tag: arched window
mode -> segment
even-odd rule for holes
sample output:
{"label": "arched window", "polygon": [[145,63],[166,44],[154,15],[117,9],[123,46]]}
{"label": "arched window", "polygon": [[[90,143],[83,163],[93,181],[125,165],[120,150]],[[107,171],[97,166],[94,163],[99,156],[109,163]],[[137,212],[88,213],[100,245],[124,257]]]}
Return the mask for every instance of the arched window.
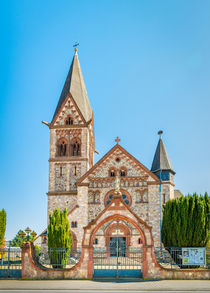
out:
{"label": "arched window", "polygon": [[71,148],[71,152],[72,156],[80,156],[81,154],[81,143],[79,139],[75,139],[72,141]]}
{"label": "arched window", "polygon": [[77,228],[77,221],[72,221],[71,224],[71,228]]}
{"label": "arched window", "polygon": [[115,167],[111,167],[109,170],[109,176],[111,177],[115,177],[117,173],[116,170],[116,168]]}
{"label": "arched window", "polygon": [[68,116],[66,120],[65,119],[65,124],[68,125],[73,125],[73,118],[72,120],[71,116]]}
{"label": "arched window", "polygon": [[58,144],[57,155],[60,156],[66,156],[67,154],[67,141],[64,139],[60,139],[62,140],[59,140]]}
{"label": "arched window", "polygon": [[143,243],[140,237],[138,240],[138,244],[142,244]]}
{"label": "arched window", "polygon": [[145,190],[143,192],[143,202],[148,202],[148,192],[149,191]]}
{"label": "arched window", "polygon": [[127,175],[127,171],[126,168],[123,167],[122,169],[121,167],[120,174],[121,177],[125,177]]}
{"label": "arched window", "polygon": [[110,177],[115,177],[115,172],[116,171],[112,170],[110,172]]}

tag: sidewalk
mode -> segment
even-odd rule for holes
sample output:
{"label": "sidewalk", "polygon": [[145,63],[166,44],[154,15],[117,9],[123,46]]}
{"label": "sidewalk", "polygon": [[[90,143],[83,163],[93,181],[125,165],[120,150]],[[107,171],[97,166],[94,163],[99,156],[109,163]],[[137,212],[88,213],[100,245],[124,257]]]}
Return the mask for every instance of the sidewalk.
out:
{"label": "sidewalk", "polygon": [[73,280],[0,280],[0,290],[6,289],[35,290],[93,290],[108,290],[112,291],[117,290],[146,291],[204,291],[210,292],[210,281],[206,280],[171,280],[149,281],[145,281],[141,280],[137,282],[138,281],[105,281]]}

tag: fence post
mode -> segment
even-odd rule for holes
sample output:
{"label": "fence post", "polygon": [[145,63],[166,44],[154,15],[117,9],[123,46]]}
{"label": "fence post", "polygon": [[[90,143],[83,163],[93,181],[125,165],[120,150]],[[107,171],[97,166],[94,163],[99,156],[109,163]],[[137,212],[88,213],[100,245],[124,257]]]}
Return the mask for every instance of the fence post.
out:
{"label": "fence post", "polygon": [[9,241],[8,255],[8,279],[10,276],[10,249],[11,241]]}

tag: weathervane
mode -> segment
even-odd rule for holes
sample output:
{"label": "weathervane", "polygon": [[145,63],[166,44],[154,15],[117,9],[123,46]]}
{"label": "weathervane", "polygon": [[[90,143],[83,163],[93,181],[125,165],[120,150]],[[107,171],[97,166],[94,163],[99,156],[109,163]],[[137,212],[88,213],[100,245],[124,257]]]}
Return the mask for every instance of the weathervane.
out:
{"label": "weathervane", "polygon": [[77,40],[73,46],[75,49],[74,49],[76,53],[78,51],[77,47],[79,46],[79,42],[78,44]]}
{"label": "weathervane", "polygon": [[164,131],[160,130],[159,129],[158,134],[161,139],[161,135],[164,133],[162,132]]}

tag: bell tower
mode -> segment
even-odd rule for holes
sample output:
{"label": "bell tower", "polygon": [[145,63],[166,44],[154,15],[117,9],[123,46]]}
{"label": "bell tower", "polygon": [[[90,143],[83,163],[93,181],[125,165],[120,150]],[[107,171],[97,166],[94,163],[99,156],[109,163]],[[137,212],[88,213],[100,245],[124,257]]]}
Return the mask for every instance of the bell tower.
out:
{"label": "bell tower", "polygon": [[167,200],[175,198],[174,197],[174,175],[176,174],[174,171],[167,152],[162,139],[161,136],[163,132],[159,131],[158,133],[160,136],[152,164],[151,170],[161,181],[162,188],[162,192],[161,197],[164,205]]}
{"label": "bell tower", "polygon": [[94,160],[95,143],[94,134],[93,112],[90,105],[83,77],[76,48],[75,49],[75,53],[65,82],[51,123],[44,123],[48,125],[50,129],[50,147],[49,170],[49,182],[48,203],[48,212],[51,212],[55,207],[63,208],[72,202],[73,197],[71,196],[77,194],[77,188],[76,181],[82,176],[93,166]]}

